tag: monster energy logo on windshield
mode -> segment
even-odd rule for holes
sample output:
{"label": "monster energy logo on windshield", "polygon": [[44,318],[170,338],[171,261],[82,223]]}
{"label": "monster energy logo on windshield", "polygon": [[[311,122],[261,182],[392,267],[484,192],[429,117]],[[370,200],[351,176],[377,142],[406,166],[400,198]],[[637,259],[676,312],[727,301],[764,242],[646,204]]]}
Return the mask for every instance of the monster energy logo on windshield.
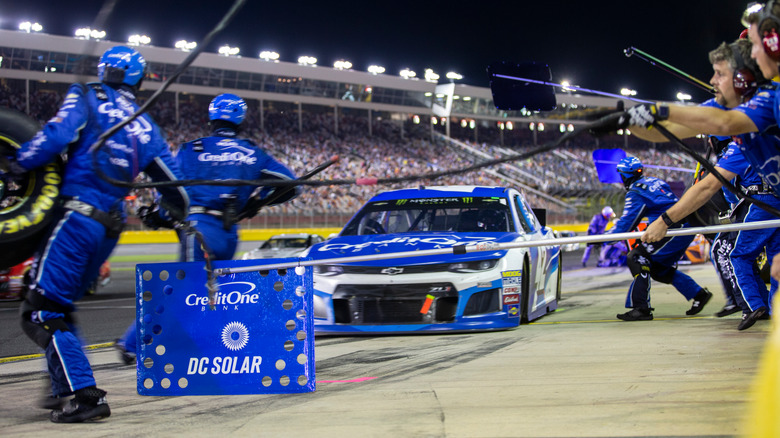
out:
{"label": "monster energy logo on windshield", "polygon": [[462,202],[465,203],[472,203],[473,201],[473,197],[464,197],[463,199],[462,197]]}
{"label": "monster energy logo on windshield", "polygon": [[400,199],[396,201],[396,205],[403,205],[409,201],[406,199]]}

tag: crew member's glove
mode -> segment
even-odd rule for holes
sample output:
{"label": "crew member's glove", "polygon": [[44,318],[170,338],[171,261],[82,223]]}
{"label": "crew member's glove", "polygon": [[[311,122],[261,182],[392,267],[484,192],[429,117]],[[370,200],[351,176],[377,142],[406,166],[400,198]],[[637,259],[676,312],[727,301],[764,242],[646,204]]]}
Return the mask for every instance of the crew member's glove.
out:
{"label": "crew member's glove", "polygon": [[642,104],[633,107],[628,110],[628,114],[630,117],[629,124],[633,126],[637,126],[649,129],[653,123],[668,119],[669,114],[669,110],[668,106],[651,104]]}
{"label": "crew member's glove", "polygon": [[162,217],[160,213],[159,206],[155,204],[148,206],[142,206],[137,209],[137,214],[142,221],[144,225],[152,229],[167,228],[174,228],[173,221]]}
{"label": "crew member's glove", "polygon": [[15,155],[8,156],[0,155],[0,173],[8,175],[21,175],[29,171],[26,169],[17,162]]}

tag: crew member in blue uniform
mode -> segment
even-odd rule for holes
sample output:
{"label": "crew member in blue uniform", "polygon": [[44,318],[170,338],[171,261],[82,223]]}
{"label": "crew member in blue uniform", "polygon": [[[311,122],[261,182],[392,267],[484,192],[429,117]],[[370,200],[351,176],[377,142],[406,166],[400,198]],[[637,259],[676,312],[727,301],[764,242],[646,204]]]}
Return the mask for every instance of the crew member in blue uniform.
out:
{"label": "crew member in blue uniform", "polygon": [[[626,306],[630,311],[616,316],[623,321],[653,320],[650,304],[650,278],[672,285],[687,299],[693,301],[691,308],[685,314],[694,315],[699,313],[713,295],[706,289],[700,286],[689,276],[677,270],[675,265],[693,239],[693,236],[667,237],[656,243],[641,242],[629,253],[627,263],[634,278],[627,295]],[[636,157],[627,157],[620,160],[617,167],[627,193],[623,213],[613,228],[605,234],[622,233],[634,230],[645,216],[651,222],[658,218],[672,205],[677,202],[677,198],[672,192],[668,184],[658,178],[643,176],[643,164]],[[676,227],[688,227],[688,223],[681,223]]]}
{"label": "crew member in blue uniform", "polygon": [[[105,398],[106,392],[97,388],[93,373],[80,341],[74,319],[75,302],[84,296],[87,282],[97,277],[99,268],[113,250],[123,226],[122,202],[129,189],[113,185],[97,175],[95,166],[112,178],[130,182],[142,171],[156,181],[173,181],[178,174],[177,167],[158,128],[148,115],[142,115],[109,138],[95,156],[89,150],[103,132],[132,115],[138,108],[134,98],[146,71],[146,61],[136,50],[118,45],[106,51],[98,62],[98,83],[71,85],[57,114],[29,142],[23,143],[17,153],[17,171],[34,169],[51,162],[62,153],[67,156],[61,193],[61,206],[35,258],[31,274],[32,282],[21,310],[22,327],[26,335],[45,350],[53,396],[61,402],[63,397],[75,395],[64,408],[52,410],[50,420],[59,423],[79,422],[109,417],[110,410]],[[169,209],[184,211],[187,206],[187,193],[181,188],[160,188]]]}
{"label": "crew member in blue uniform", "polygon": [[[587,231],[587,235],[599,235],[604,233],[611,219],[615,217],[615,214],[613,210],[610,206],[605,206],[602,211],[593,216]],[[602,243],[592,243],[588,244],[583,254],[582,261],[583,268],[585,267],[592,251],[594,247],[599,250],[602,246]]]}
{"label": "crew member in blue uniform", "polygon": [[[715,108],[687,107],[676,105],[652,105],[646,104],[635,106],[628,111],[629,124],[647,128],[653,123],[667,120],[684,125],[698,132],[719,135],[736,135],[749,133],[753,136],[777,137],[780,118],[780,102],[776,92],[780,59],[780,45],[772,43],[779,38],[777,31],[780,27],[780,3],[771,1],[761,9],[750,8],[750,13],[743,17],[743,22],[748,28],[748,36],[752,46],[751,56],[756,62],[764,78],[772,78],[772,83],[761,85],[753,98],[733,109],[726,111]],[[780,149],[774,141],[763,147],[742,147],[743,156],[763,178],[776,194],[780,194]],[[773,278],[780,279],[780,254],[772,262],[771,272]]]}
{"label": "crew member in blue uniform", "polygon": [[[288,168],[273,158],[250,140],[238,136],[247,108],[246,103],[238,96],[226,93],[215,97],[209,105],[209,120],[213,131],[211,135],[182,144],[176,155],[177,164],[186,179],[239,179],[250,180],[267,179],[292,180],[296,177]],[[298,193],[298,188],[290,189],[269,187],[263,188],[256,194],[257,187],[248,185],[224,186],[194,185],[185,187],[191,200],[186,221],[203,236],[211,260],[229,260],[233,258],[238,242],[237,222],[240,212],[252,217],[257,211],[249,211],[258,199],[271,200],[267,205],[279,204],[293,199]],[[193,233],[179,230],[180,248],[180,261],[203,261],[207,255]],[[122,360],[127,364],[134,363],[137,349],[135,322],[117,343]],[[151,214],[146,222],[153,227],[159,226]]]}

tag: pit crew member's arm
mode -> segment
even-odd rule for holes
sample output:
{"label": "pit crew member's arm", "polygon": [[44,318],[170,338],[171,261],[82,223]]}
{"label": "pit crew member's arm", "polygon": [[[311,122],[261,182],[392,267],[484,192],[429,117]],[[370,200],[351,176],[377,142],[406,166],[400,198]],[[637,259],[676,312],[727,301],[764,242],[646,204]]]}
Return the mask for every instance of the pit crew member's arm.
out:
{"label": "pit crew member's arm", "polygon": [[[680,222],[707,202],[722,188],[721,182],[712,174],[708,174],[704,179],[698,182],[685,192],[678,202],[668,209],[666,213],[670,220],[674,223]],[[660,217],[650,224],[641,237],[642,242],[655,242],[664,238],[669,227],[666,224],[661,217]],[[737,175],[719,167],[715,167],[717,171],[728,180],[732,179]]]}
{"label": "pit crew member's arm", "polygon": [[[186,217],[186,213],[189,206],[189,198],[187,192],[183,186],[158,187],[157,189],[161,196],[160,201],[160,205],[173,219],[182,220]],[[182,175],[179,169],[166,145],[162,149],[164,152],[154,158],[144,171],[153,181],[173,181],[182,179]]]}
{"label": "pit crew member's arm", "polygon": [[670,105],[668,121],[683,125],[699,133],[705,133],[713,135],[728,136],[752,132],[757,132],[759,129],[751,118],[743,112],[736,110],[723,110],[712,107],[688,107],[676,105]]}
{"label": "pit crew member's arm", "polygon": [[628,232],[634,230],[645,215],[647,208],[643,198],[636,190],[629,190],[626,196],[624,208],[622,215],[611,229],[604,234],[614,234]]}
{"label": "pit crew member's arm", "polygon": [[[266,158],[264,167],[261,173],[261,179],[295,180],[297,176],[284,165],[263,152]],[[299,195],[301,190],[299,185],[294,187],[266,187],[261,190],[259,197],[264,199],[272,195],[275,191],[280,190],[285,193],[269,204],[274,205],[286,202],[293,199]]]}
{"label": "pit crew member's arm", "polygon": [[17,163],[26,169],[31,170],[50,163],[59,155],[67,151],[68,145],[78,139],[81,131],[87,124],[89,113],[88,105],[84,93],[84,89],[78,84],[74,84],[69,89],[64,100],[57,113],[30,141],[23,143],[17,152]]}

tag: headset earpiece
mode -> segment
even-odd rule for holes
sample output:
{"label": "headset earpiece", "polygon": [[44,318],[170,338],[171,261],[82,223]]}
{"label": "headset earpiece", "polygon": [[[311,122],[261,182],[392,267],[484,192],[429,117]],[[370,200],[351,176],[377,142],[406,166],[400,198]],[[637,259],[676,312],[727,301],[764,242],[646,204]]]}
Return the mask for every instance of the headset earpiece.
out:
{"label": "headset earpiece", "polygon": [[766,31],[763,36],[762,41],[763,46],[765,51],[768,56],[776,62],[780,62],[780,37],[774,27],[770,31]]}
{"label": "headset earpiece", "polygon": [[[762,37],[762,44],[765,52],[770,58],[776,62],[780,62],[780,37],[777,32],[777,28],[780,27],[780,19],[773,12],[775,4],[775,0],[773,0],[768,2],[763,8],[757,24],[757,29],[761,36],[761,29],[769,27],[771,30],[764,31]],[[770,20],[770,24],[766,22]]]}
{"label": "headset earpiece", "polygon": [[744,102],[750,99],[754,93],[758,85],[754,72],[752,71],[746,66],[745,61],[740,50],[738,42],[736,42],[729,45],[735,65],[732,82],[736,93],[742,97],[742,101]]}
{"label": "headset earpiece", "polygon": [[745,101],[749,100],[755,92],[757,85],[754,74],[748,68],[744,68],[733,73],[733,86],[737,94],[743,98],[742,100]]}

